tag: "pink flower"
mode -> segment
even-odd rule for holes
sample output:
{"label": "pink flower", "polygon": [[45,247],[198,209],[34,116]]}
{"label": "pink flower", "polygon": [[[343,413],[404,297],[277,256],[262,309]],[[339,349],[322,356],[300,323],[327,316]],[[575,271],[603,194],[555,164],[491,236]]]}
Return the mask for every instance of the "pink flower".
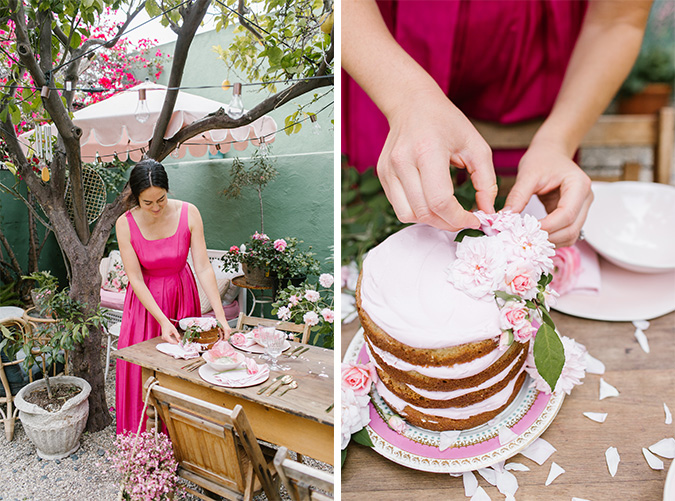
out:
{"label": "pink flower", "polygon": [[524,343],[530,340],[535,335],[537,330],[531,323],[527,322],[526,324],[517,329],[515,328],[513,329],[514,339],[520,343]]}
{"label": "pink flower", "polygon": [[321,312],[322,317],[323,315],[324,320],[330,323],[334,322],[334,311],[328,308],[324,308]]}
{"label": "pink flower", "polygon": [[311,326],[317,325],[319,321],[319,318],[316,312],[312,311],[309,311],[303,315],[303,322]]}
{"label": "pink flower", "polygon": [[234,245],[230,247],[229,252],[233,253],[238,254],[240,251],[239,247],[235,245]]}
{"label": "pink flower", "polygon": [[291,315],[290,309],[286,306],[281,306],[278,310],[277,314],[278,318],[284,321],[286,321],[290,319]]}
{"label": "pink flower", "polygon": [[314,303],[317,302],[320,298],[320,293],[314,290],[309,289],[311,290],[307,290],[304,296],[307,300]]}
{"label": "pink flower", "polygon": [[246,336],[242,333],[238,332],[231,335],[230,339],[230,343],[236,346],[240,346],[244,344],[246,341]]}
{"label": "pink flower", "polygon": [[581,272],[581,257],[579,251],[575,246],[556,249],[555,254],[552,258],[554,268],[553,273],[553,279],[550,287],[561,295],[563,295],[573,289]]}
{"label": "pink flower", "polygon": [[406,422],[402,418],[397,415],[393,415],[388,419],[387,423],[391,429],[395,431],[400,434],[402,434],[406,431],[407,427]]}
{"label": "pink flower", "polygon": [[341,389],[350,389],[358,396],[367,395],[371,388],[371,384],[377,380],[377,375],[374,363],[370,362],[366,364],[341,363]]}
{"label": "pink flower", "polygon": [[524,302],[509,301],[500,309],[500,326],[503,330],[514,329],[519,329],[530,323],[529,318],[528,320],[529,313],[528,309]]}
{"label": "pink flower", "polygon": [[244,361],[247,368],[247,373],[250,374],[254,374],[258,373],[259,369],[259,367],[257,363],[251,358],[245,357]]}
{"label": "pink flower", "polygon": [[286,249],[287,245],[287,242],[283,239],[278,239],[276,240],[275,240],[273,245],[276,251],[282,252]]}
{"label": "pink flower", "polygon": [[537,296],[537,282],[539,278],[539,272],[530,261],[522,259],[513,262],[508,265],[504,277],[504,283],[506,287],[506,291],[525,299],[531,299]]}
{"label": "pink flower", "polygon": [[226,341],[218,340],[209,351],[212,355],[214,359],[222,357],[231,357],[236,356],[237,353],[230,344]]}
{"label": "pink flower", "polygon": [[459,290],[476,299],[485,298],[494,291],[502,278],[505,259],[503,248],[495,239],[482,237],[477,238],[467,237],[457,246],[456,259],[448,269],[448,280]]}
{"label": "pink flower", "polygon": [[357,395],[350,389],[343,388],[341,392],[341,449],[344,449],[349,443],[352,434],[357,432],[364,428],[370,421],[370,414],[368,405],[370,401],[369,395]]}
{"label": "pink flower", "polygon": [[325,274],[321,274],[319,278],[319,282],[322,287],[327,288],[331,287],[334,282],[334,279],[332,275],[328,273],[323,273]]}
{"label": "pink flower", "polygon": [[269,240],[269,237],[265,234],[261,234],[256,231],[252,237],[250,237],[254,240],[258,240],[265,241]]}
{"label": "pink flower", "polygon": [[527,214],[515,220],[509,231],[502,231],[498,237],[511,255],[509,261],[515,258],[520,257],[533,264],[539,274],[544,273],[550,273],[553,269],[553,264],[550,258],[555,254],[554,245],[548,241],[548,233],[542,230],[539,221],[533,216]]}
{"label": "pink flower", "polygon": [[[581,379],[585,378],[586,362],[586,348],[575,340],[561,335],[561,340],[564,348],[565,362],[560,376],[556,384],[555,391],[563,391],[569,395],[574,386],[582,383]],[[536,368],[533,356],[532,349],[530,350],[526,364],[526,370],[533,379],[532,385],[538,390],[550,395],[551,389],[548,384],[539,374]]]}
{"label": "pink flower", "polygon": [[296,295],[291,295],[289,298],[289,305],[290,307],[295,306],[299,303],[300,298]]}
{"label": "pink flower", "polygon": [[480,230],[484,232],[488,236],[493,236],[512,227],[518,219],[520,215],[512,213],[510,210],[506,210],[493,214],[486,214],[482,211],[477,211],[473,213],[479,220],[481,224]]}

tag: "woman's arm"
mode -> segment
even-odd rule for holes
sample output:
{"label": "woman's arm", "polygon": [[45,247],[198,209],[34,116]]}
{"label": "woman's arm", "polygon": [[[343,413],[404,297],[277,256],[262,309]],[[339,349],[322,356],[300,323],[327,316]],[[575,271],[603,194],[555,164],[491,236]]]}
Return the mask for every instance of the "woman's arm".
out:
{"label": "woman's arm", "polygon": [[204,234],[203,223],[199,210],[193,205],[189,203],[188,217],[191,234],[191,250],[195,274],[206,294],[213,308],[216,318],[222,327],[222,331],[221,338],[227,340],[230,336],[230,330],[222,305],[218,289],[214,271],[208,257]]}
{"label": "woman's arm", "polygon": [[571,160],[585,135],[605,109],[628,74],[639,52],[652,0],[591,0],[559,93],[552,111],[535,135],[528,151],[520,163],[517,180],[505,204],[516,211],[522,210],[534,193],[540,196],[550,214],[542,220],[542,228],[549,232],[551,240],[559,246],[571,245],[577,239],[592,200],[589,177]]}
{"label": "woman's arm", "polygon": [[126,215],[121,215],[116,222],[116,232],[119,248],[125,271],[129,280],[129,284],[141,303],[156,320],[160,324],[163,340],[172,344],[177,344],[181,339],[176,328],[162,311],[155,300],[144,281],[143,276],[138,258],[130,242],[130,233],[129,226]]}
{"label": "woman's arm", "polygon": [[377,166],[378,174],[386,194],[400,220],[404,222],[423,222],[442,229],[457,230],[466,227],[479,227],[477,218],[463,209],[453,195],[454,190],[449,170],[450,164],[467,169],[477,193],[476,198],[478,208],[491,213],[497,189],[490,148],[468,120],[448,99],[430,75],[403,50],[390,34],[373,0],[345,0],[342,4],[342,27],[341,34],[342,66],[362,87],[388,119],[390,130]]}

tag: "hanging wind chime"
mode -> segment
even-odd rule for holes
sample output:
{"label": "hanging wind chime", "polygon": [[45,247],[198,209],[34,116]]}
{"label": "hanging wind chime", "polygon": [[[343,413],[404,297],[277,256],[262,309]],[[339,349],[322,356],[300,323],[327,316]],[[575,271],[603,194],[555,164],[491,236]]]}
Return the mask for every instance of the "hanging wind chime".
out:
{"label": "hanging wind chime", "polygon": [[45,124],[43,125],[37,125],[35,129],[34,142],[35,155],[40,163],[44,164],[40,171],[41,178],[43,182],[48,182],[50,179],[50,172],[48,166],[51,162],[53,158],[52,141],[52,133],[50,124]]}

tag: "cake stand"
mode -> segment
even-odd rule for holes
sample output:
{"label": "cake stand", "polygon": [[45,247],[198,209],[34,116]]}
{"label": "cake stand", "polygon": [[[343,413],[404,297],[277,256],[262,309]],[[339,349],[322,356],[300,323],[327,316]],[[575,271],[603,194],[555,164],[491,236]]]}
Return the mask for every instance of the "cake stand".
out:
{"label": "cake stand", "polygon": [[[485,424],[462,432],[453,446],[443,451],[439,451],[440,433],[422,429],[408,424],[403,434],[397,433],[387,425],[387,420],[396,413],[391,410],[373,387],[369,408],[371,422],[365,427],[374,445],[374,450],[391,461],[413,469],[437,473],[459,473],[485,468],[506,460],[527,448],[547,429],[560,409],[564,398],[563,391],[547,395],[530,387],[531,378],[527,376],[525,382],[513,402],[500,414]],[[344,357],[344,362],[361,363],[370,362],[361,328],[354,337]],[[499,429],[506,426],[518,436],[502,446],[498,439]]]}

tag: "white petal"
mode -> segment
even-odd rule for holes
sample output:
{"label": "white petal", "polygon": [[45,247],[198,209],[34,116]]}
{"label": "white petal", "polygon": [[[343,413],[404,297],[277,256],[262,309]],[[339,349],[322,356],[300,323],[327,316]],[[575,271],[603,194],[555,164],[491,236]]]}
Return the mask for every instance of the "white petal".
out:
{"label": "white petal", "polygon": [[620,457],[618,451],[615,447],[610,447],[605,451],[606,460],[610,474],[613,478],[615,476],[618,468],[618,465],[620,461]]}
{"label": "white petal", "polygon": [[439,450],[443,451],[454,445],[462,431],[456,430],[451,430],[449,431],[445,431],[440,433],[440,441]]}
{"label": "white petal", "polygon": [[490,467],[492,468],[492,469],[499,473],[501,473],[505,471],[504,465],[505,467],[505,461],[501,461],[501,462],[496,463]]}
{"label": "white petal", "polygon": [[530,471],[530,468],[525,465],[516,462],[512,462],[505,465],[505,469],[507,470],[518,471]]}
{"label": "white petal", "polygon": [[557,450],[552,445],[542,438],[537,438],[528,448],[521,452],[521,454],[540,465],[541,465]]}
{"label": "white petal", "polygon": [[619,392],[616,388],[604,381],[604,379],[600,377],[600,382],[599,401],[609,397],[614,397],[619,396]]}
{"label": "white petal", "polygon": [[643,351],[646,353],[650,353],[650,349],[647,337],[641,329],[637,328],[635,331],[634,335]]}
{"label": "white petal", "polygon": [[642,448],[643,455],[651,468],[655,470],[660,470],[664,469],[664,465],[663,461],[650,452],[647,448]]}
{"label": "white petal", "polygon": [[588,501],[590,500],[574,497],[573,497],[571,501]]}
{"label": "white petal", "polygon": [[672,415],[670,410],[664,401],[663,408],[664,406],[665,416],[665,424],[672,424],[673,420],[672,419]]}
{"label": "white petal", "polygon": [[653,453],[663,457],[671,459],[675,458],[675,439],[671,438],[666,438],[650,446],[649,449]]}
{"label": "white petal", "polygon": [[478,481],[472,471],[468,471],[463,473],[463,483],[465,492],[465,496],[468,497],[473,496],[476,492],[478,485]]}
{"label": "white petal", "polygon": [[586,363],[586,372],[592,374],[597,374],[601,375],[605,373],[605,367],[603,363],[599,360],[593,357],[588,353],[586,353],[585,361]]}
{"label": "white petal", "polygon": [[482,487],[478,487],[475,493],[471,499],[470,501],[491,501],[491,499],[489,496]]}
{"label": "white petal", "polygon": [[499,430],[499,441],[501,445],[504,445],[518,437],[518,435],[506,426],[502,426]]}
{"label": "white petal", "polygon": [[644,331],[648,329],[650,325],[650,322],[646,320],[636,320],[632,322],[635,327]]}
{"label": "white petal", "polygon": [[511,472],[507,471],[503,471],[497,475],[497,487],[499,491],[507,496],[514,496],[519,487],[518,482],[515,476]]}
{"label": "white petal", "polygon": [[596,422],[601,423],[605,422],[606,418],[608,414],[606,413],[584,412],[583,415]]}
{"label": "white petal", "polygon": [[463,473],[450,473],[448,474],[452,477],[463,477]]}
{"label": "white petal", "polygon": [[565,471],[565,470],[556,463],[552,462],[548,476],[548,477],[545,483],[546,486],[550,485],[557,477],[566,472]]}
{"label": "white petal", "polygon": [[497,480],[497,472],[494,470],[490,468],[482,468],[477,470],[477,473],[481,475],[487,482],[494,486],[496,486]]}

